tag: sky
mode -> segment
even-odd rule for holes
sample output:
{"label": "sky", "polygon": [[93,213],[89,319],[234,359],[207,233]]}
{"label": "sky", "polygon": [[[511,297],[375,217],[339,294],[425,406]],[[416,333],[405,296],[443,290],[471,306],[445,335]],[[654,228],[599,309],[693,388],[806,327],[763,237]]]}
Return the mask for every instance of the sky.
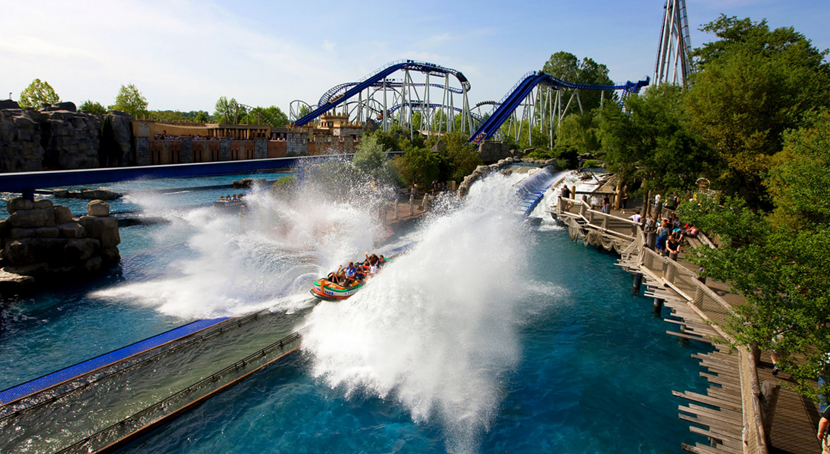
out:
{"label": "sky", "polygon": [[[0,32],[0,99],[16,98],[36,77],[49,82],[64,101],[80,103],[88,99],[110,106],[121,85],[135,84],[149,102],[149,110],[212,111],[219,96],[233,97],[245,105],[278,106],[287,113],[291,100],[303,100],[313,104],[332,86],[361,79],[390,62],[402,59],[426,61],[462,71],[471,82],[470,103],[500,99],[528,71],[541,69],[552,53],[565,51],[606,64],[615,83],[644,79],[654,71],[664,4],[662,0],[613,1],[609,0],[529,0],[525,2],[428,0],[413,2],[364,0],[360,2],[320,0],[297,2],[254,0],[87,0],[72,2],[61,0],[0,0],[0,14],[4,19]],[[756,20],[767,19],[771,27],[793,26],[821,49],[830,48],[830,3],[826,0],[686,0],[693,47],[714,39],[697,28],[723,14]]]}

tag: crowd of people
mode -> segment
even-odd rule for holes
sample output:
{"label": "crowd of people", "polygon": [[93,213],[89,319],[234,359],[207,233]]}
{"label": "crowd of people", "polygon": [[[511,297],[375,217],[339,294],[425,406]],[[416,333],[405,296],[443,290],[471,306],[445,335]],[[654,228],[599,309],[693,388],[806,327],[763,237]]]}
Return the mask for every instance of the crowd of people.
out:
{"label": "crowd of people", "polygon": [[330,282],[343,287],[352,287],[362,283],[367,279],[372,277],[379,273],[382,268],[387,262],[383,255],[377,256],[375,253],[370,255],[366,252],[366,260],[357,264],[350,262],[346,267],[339,265],[338,270],[329,274],[326,279]]}

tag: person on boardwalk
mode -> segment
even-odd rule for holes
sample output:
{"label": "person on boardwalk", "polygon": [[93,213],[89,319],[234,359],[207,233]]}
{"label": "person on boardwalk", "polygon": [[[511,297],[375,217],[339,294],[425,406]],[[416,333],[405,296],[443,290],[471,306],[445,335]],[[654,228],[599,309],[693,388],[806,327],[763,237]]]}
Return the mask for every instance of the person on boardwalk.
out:
{"label": "person on boardwalk", "polygon": [[639,224],[642,218],[639,210],[636,210],[634,215],[630,216],[629,219],[634,222]]}
{"label": "person on boardwalk", "polygon": [[681,241],[678,233],[674,232],[668,237],[667,244],[667,251],[672,261],[677,261],[678,256],[680,249]]}
{"label": "person on boardwalk", "polygon": [[610,213],[610,200],[608,196],[609,195],[605,195],[603,199],[603,201],[602,212],[608,214]]}
{"label": "person on boardwalk", "polygon": [[822,411],[820,420],[818,426],[817,437],[821,443],[822,449],[822,454],[830,454],[830,433],[830,406]]}
{"label": "person on boardwalk", "polygon": [[666,255],[666,244],[668,237],[668,221],[664,221],[658,229],[655,247],[656,251],[659,255]]}

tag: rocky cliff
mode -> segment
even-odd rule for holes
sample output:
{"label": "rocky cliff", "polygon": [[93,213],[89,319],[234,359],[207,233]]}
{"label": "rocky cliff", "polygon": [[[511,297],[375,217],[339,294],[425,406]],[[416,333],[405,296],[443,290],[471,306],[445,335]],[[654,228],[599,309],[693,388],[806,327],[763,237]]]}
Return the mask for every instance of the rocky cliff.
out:
{"label": "rocky cliff", "polygon": [[[121,112],[115,112],[102,116],[77,111],[73,103],[61,103],[36,110],[30,108],[21,109],[13,102],[4,100],[0,106],[0,172],[77,169],[105,166],[134,164],[131,142],[131,115]],[[102,142],[102,125],[108,121],[110,133],[105,151]]]}

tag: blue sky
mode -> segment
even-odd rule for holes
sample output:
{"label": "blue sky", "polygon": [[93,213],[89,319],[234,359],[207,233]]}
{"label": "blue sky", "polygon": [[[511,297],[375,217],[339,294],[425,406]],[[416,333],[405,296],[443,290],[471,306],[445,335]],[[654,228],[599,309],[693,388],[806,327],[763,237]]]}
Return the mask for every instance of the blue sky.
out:
{"label": "blue sky", "polygon": [[[12,92],[13,100],[35,77],[48,81],[63,99],[79,103],[88,99],[111,105],[121,84],[134,83],[149,101],[149,109],[212,110],[217,98],[224,95],[251,105],[276,105],[287,112],[289,103],[296,98],[314,103],[325,90],[339,83],[357,80],[390,61],[401,59],[422,60],[461,70],[471,82],[470,102],[501,98],[525,72],[541,68],[552,53],[562,50],[606,64],[614,81],[637,80],[652,75],[662,17],[662,0],[611,1],[607,0],[560,1],[554,0],[515,3],[500,1],[338,1],[278,2],[259,0],[217,1],[171,0],[85,0],[81,3],[51,0],[0,0],[4,25],[0,29],[0,99]],[[825,0],[687,0],[693,47],[712,38],[696,30],[722,13],[756,20],[767,19],[772,27],[793,26],[821,49],[830,48],[830,3]]]}

